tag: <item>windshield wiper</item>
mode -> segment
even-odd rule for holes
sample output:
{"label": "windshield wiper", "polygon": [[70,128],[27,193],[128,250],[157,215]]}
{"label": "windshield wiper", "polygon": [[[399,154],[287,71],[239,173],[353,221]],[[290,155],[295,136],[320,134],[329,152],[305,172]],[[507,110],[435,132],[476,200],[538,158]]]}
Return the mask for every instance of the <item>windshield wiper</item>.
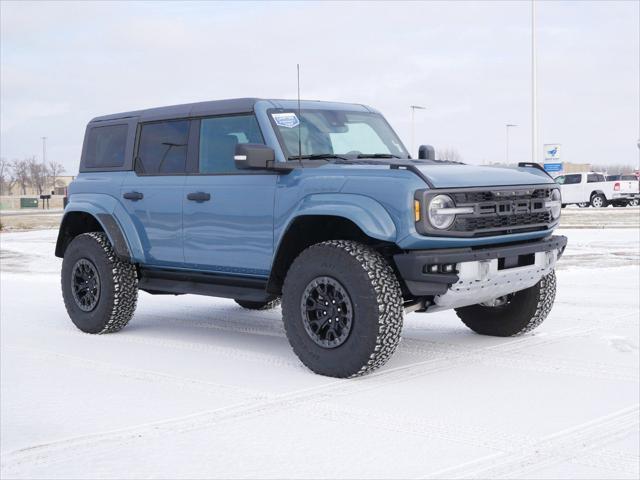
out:
{"label": "windshield wiper", "polygon": [[358,153],[357,158],[361,159],[362,158],[396,158],[398,159],[403,158],[397,155],[385,153],[376,153],[372,154],[359,154]]}
{"label": "windshield wiper", "polygon": [[348,160],[347,158],[342,156],[333,154],[325,153],[318,153],[320,154],[301,155],[303,156],[295,155],[288,156],[288,160],[296,160],[300,159],[305,160],[314,160],[318,159],[322,160],[327,159],[337,159]]}

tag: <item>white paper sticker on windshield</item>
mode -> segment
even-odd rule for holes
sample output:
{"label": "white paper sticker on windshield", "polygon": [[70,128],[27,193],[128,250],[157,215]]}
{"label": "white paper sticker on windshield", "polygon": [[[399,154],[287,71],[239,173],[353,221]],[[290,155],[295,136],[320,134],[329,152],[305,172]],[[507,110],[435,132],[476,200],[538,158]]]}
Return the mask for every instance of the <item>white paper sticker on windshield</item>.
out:
{"label": "white paper sticker on windshield", "polygon": [[276,125],[287,128],[293,128],[299,125],[299,120],[295,113],[273,113],[272,116],[276,124]]}

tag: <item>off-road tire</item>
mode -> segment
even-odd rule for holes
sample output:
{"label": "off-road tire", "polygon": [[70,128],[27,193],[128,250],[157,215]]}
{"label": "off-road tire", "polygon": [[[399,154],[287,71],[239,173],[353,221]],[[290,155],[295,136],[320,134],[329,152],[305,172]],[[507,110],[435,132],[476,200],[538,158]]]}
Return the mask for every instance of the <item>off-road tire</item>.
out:
{"label": "off-road tire", "polygon": [[[590,201],[590,205],[594,208],[604,208],[608,206],[608,203],[606,197],[602,194],[596,194],[591,197]],[[599,200],[601,200],[601,203],[599,203]]]}
{"label": "off-road tire", "polygon": [[[394,352],[400,340],[404,312],[401,288],[393,270],[387,261],[373,249],[357,242],[344,240],[331,240],[314,245],[303,251],[293,262],[286,276],[283,288],[282,305],[284,325],[287,337],[295,353],[308,368],[319,374],[332,377],[344,378],[364,375],[384,365]],[[346,340],[335,348],[323,348],[312,339],[305,328],[301,306],[304,290],[315,278],[330,277],[342,285],[349,297],[353,308],[352,327]]]}
{"label": "off-road tire", "polygon": [[458,316],[466,326],[477,333],[484,335],[503,337],[515,336],[527,333],[538,327],[545,319],[553,306],[556,290],[556,281],[555,272],[553,271],[541,279],[537,284],[529,288],[515,293],[508,304],[502,306],[488,307],[480,304],[455,309]]}
{"label": "off-road tire", "polygon": [[236,299],[234,301],[240,306],[245,309],[262,311],[265,310],[270,310],[275,308],[279,306],[281,302],[279,297],[272,300],[266,302],[262,302],[248,301]]}
{"label": "off-road tire", "polygon": [[[77,235],[66,249],[62,265],[61,279],[62,293],[66,309],[73,323],[83,332],[95,334],[111,333],[116,332],[125,327],[133,315],[136,308],[138,291],[138,283],[136,271],[134,265],[117,257],[106,235],[100,231]],[[83,258],[89,260],[96,268],[100,281],[100,292],[98,302],[94,309],[90,311],[83,311],[77,304],[74,298],[71,285],[73,268],[77,261]]]}

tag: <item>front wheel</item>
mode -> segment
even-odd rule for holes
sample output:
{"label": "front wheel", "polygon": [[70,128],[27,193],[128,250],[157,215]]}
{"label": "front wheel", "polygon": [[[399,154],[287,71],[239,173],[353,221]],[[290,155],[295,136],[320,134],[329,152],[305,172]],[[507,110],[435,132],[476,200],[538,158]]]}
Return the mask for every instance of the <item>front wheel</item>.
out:
{"label": "front wheel", "polygon": [[282,301],[283,319],[287,337],[295,353],[307,367],[318,374],[341,378],[363,375],[385,364],[391,356],[399,343],[404,314],[402,292],[398,281],[390,265],[379,253],[367,246],[353,241],[335,240],[313,245],[301,253],[292,264],[285,279]]}
{"label": "front wheel", "polygon": [[507,337],[527,333],[538,327],[546,318],[554,303],[556,290],[556,281],[555,272],[553,271],[541,279],[537,284],[529,288],[494,300],[489,302],[456,309],[456,313],[466,326],[477,333],[484,335]]}
{"label": "front wheel", "polygon": [[587,202],[581,202],[576,205],[580,208],[587,208],[591,205]]}
{"label": "front wheel", "polygon": [[635,198],[628,201],[627,206],[632,206],[634,207],[639,205],[640,203],[640,199],[636,198]]}

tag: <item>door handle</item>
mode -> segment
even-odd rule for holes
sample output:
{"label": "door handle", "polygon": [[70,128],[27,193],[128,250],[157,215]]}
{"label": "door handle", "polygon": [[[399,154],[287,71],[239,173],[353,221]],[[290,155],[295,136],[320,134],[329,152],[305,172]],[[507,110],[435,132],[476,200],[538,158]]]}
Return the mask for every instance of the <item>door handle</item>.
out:
{"label": "door handle", "polygon": [[123,194],[123,198],[127,199],[128,200],[137,201],[142,199],[143,198],[143,194],[139,192],[128,192]]}
{"label": "door handle", "polygon": [[211,195],[209,193],[203,192],[192,192],[188,194],[187,195],[187,199],[191,201],[201,202],[208,201],[211,199]]}

